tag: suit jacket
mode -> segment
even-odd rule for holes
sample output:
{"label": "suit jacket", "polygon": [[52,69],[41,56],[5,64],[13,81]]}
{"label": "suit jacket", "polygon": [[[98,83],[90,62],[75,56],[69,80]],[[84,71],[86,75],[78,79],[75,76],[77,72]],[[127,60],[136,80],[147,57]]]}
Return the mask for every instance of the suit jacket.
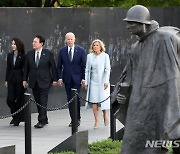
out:
{"label": "suit jacket", "polygon": [[57,74],[56,65],[54,59],[53,53],[50,51],[46,49],[42,49],[42,51],[38,67],[36,66],[35,61],[35,50],[32,50],[27,53],[25,64],[24,77],[24,81],[27,81],[29,78],[29,87],[32,88],[35,86],[36,80],[40,88],[48,88],[51,86],[52,82],[53,81],[57,81]]}
{"label": "suit jacket", "polygon": [[22,83],[23,79],[24,61],[25,63],[25,55],[22,55],[18,54],[16,59],[15,66],[14,63],[14,52],[10,52],[9,54],[8,52],[7,59],[7,63],[6,74],[5,81],[17,84]]}
{"label": "suit jacket", "polygon": [[76,45],[75,45],[74,49],[74,53],[73,57],[72,62],[70,62],[68,54],[68,46],[66,46],[60,49],[58,59],[58,63],[57,67],[58,71],[58,79],[63,79],[63,82],[66,84],[71,83],[71,80],[72,78],[75,83],[80,83],[82,79],[85,79],[85,71],[86,59],[85,50],[82,48]]}

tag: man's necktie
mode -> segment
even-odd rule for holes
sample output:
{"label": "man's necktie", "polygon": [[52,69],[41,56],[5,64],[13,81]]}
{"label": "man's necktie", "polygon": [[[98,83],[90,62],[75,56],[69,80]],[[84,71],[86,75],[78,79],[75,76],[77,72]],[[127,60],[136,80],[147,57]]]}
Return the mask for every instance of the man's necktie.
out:
{"label": "man's necktie", "polygon": [[39,52],[37,52],[36,55],[36,65],[38,68],[39,62]]}
{"label": "man's necktie", "polygon": [[72,48],[70,48],[69,53],[69,59],[71,63],[72,60]]}

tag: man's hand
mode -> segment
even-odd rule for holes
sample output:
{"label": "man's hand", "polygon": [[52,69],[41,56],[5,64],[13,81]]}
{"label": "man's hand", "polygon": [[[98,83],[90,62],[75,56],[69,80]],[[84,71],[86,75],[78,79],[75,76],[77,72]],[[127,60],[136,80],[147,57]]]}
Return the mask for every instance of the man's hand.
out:
{"label": "man's hand", "polygon": [[29,86],[28,85],[27,81],[23,81],[23,86],[25,89]]}
{"label": "man's hand", "polygon": [[126,97],[123,95],[119,93],[118,93],[116,97],[117,100],[119,104],[124,104],[126,100]]}
{"label": "man's hand", "polygon": [[57,81],[53,81],[52,85],[55,86],[58,84]]}
{"label": "man's hand", "polygon": [[89,89],[88,88],[88,85],[84,85],[85,90]]}
{"label": "man's hand", "polygon": [[63,80],[61,79],[58,80],[58,85],[62,86],[63,84]]}
{"label": "man's hand", "polygon": [[8,87],[8,83],[9,82],[5,81],[5,87]]}
{"label": "man's hand", "polygon": [[81,83],[82,87],[85,87],[85,80],[81,80]]}
{"label": "man's hand", "polygon": [[109,84],[108,83],[104,83],[104,90],[106,90],[107,89]]}

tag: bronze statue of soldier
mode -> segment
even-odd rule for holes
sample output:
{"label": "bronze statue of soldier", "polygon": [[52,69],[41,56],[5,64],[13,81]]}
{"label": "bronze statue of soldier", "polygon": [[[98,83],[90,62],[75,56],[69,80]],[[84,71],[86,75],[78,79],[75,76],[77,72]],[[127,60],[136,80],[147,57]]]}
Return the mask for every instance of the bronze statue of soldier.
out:
{"label": "bronze statue of soldier", "polygon": [[112,98],[112,104],[116,99],[120,104],[127,103],[126,98],[128,101],[128,105],[124,123],[125,127],[123,137],[122,154],[164,154],[169,153],[168,148],[169,144],[172,144],[174,152],[180,154],[180,58],[180,37],[178,37],[180,29],[173,27],[159,27],[158,21],[150,20],[150,14],[148,9],[141,5],[135,5],[128,10],[125,20],[127,24],[127,28],[132,35],[138,35],[138,40],[131,46],[131,50],[128,54],[128,61],[124,71],[120,78],[120,82],[126,82],[132,88],[128,98],[117,91],[119,85],[121,83],[117,83],[115,95]]}

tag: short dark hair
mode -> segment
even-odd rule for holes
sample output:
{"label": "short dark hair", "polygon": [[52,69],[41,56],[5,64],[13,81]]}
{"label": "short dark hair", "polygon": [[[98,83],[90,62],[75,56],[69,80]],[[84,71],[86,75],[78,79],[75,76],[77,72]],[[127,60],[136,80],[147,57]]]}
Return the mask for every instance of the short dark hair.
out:
{"label": "short dark hair", "polygon": [[19,54],[23,54],[21,55],[25,54],[25,50],[24,43],[18,38],[14,38],[11,40],[15,42],[15,43]]}
{"label": "short dark hair", "polygon": [[34,37],[38,38],[40,43],[43,43],[44,46],[45,43],[45,38],[44,37],[40,35],[37,35]]}

